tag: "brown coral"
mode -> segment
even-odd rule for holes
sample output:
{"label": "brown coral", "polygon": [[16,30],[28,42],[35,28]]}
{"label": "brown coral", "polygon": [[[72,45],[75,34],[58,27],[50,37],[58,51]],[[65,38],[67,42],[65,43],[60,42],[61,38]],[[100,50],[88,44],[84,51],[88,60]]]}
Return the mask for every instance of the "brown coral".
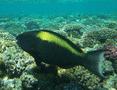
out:
{"label": "brown coral", "polygon": [[117,47],[110,45],[109,45],[105,47],[105,51],[106,49],[105,54],[105,58],[108,60],[117,60]]}

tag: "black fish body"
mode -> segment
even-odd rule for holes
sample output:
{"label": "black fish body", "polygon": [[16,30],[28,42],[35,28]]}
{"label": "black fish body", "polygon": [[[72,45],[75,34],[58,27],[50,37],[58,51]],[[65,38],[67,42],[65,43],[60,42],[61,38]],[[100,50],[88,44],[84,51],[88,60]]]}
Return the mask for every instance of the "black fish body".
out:
{"label": "black fish body", "polygon": [[38,31],[32,31],[23,33],[17,36],[17,42],[20,47],[25,51],[29,53],[34,57],[37,64],[38,66],[40,62],[43,62],[51,65],[55,65],[64,68],[69,68],[78,65],[82,65],[86,68],[93,72],[94,73],[99,76],[104,77],[104,72],[102,67],[104,59],[104,52],[103,50],[93,51],[86,54],[78,47],[69,40],[62,36],[54,32],[45,30],[42,30]]}
{"label": "black fish body", "polygon": [[[43,57],[43,62],[50,64],[59,66],[65,68],[67,68],[77,65],[77,61],[78,57],[70,52],[66,49],[64,48],[59,47],[61,46],[55,45],[53,43],[41,42],[41,45],[38,47],[40,51],[41,51],[39,55],[41,56],[39,57]],[[80,60],[83,58],[79,57]],[[75,61],[72,61],[73,60]]]}

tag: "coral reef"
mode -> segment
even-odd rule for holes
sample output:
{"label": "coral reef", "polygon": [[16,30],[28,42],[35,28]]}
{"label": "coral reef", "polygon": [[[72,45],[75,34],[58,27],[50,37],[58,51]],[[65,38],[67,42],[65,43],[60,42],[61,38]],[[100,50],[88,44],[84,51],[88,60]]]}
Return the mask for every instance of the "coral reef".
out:
{"label": "coral reef", "polygon": [[6,78],[0,79],[0,90],[22,90],[22,84],[21,80],[16,78],[12,79],[8,79],[8,77],[4,77]]}
{"label": "coral reef", "polygon": [[[117,56],[116,51],[117,53],[117,46],[116,48],[117,42],[117,37],[116,20],[111,19],[112,16],[93,16],[71,15],[65,16],[67,15],[63,16],[59,16],[37,17],[16,17],[10,18],[4,17],[0,17],[0,90],[34,90],[32,89],[39,90],[116,90],[117,88]],[[101,79],[88,70],[82,66],[78,66],[71,68],[67,69],[63,69],[58,67],[58,74],[49,73],[45,73],[41,72],[40,67],[37,67],[33,58],[29,54],[25,52],[16,44],[16,40],[14,36],[15,36],[22,32],[30,30],[37,30],[38,28],[43,29],[50,29],[68,38],[76,44],[81,46],[85,52],[97,49],[106,45],[108,47],[105,47],[107,51],[105,52],[105,56],[107,60],[108,61],[104,63],[107,67],[106,70],[110,70],[113,68],[108,66],[112,65],[114,69],[114,72],[108,77],[104,79]],[[109,46],[111,45],[109,44],[113,45],[115,46]]]}
{"label": "coral reef", "polygon": [[62,79],[63,81],[76,82],[86,88],[90,90],[94,90],[98,85],[100,81],[100,79],[90,72],[83,67],[82,66],[78,66],[70,69],[61,69],[58,71],[59,75]]}
{"label": "coral reef", "polygon": [[[1,47],[2,51],[1,49],[2,57],[2,62],[3,60],[6,68],[6,73],[11,76],[15,76],[13,75],[17,76],[21,75],[22,71],[26,68],[25,67],[31,63],[33,63],[33,58],[32,60],[30,56],[29,58],[29,55],[21,50],[17,45],[15,40],[12,35],[8,34],[9,33],[4,33],[3,36],[4,36],[3,38],[1,35],[1,39],[0,44],[2,48]],[[6,37],[8,38],[6,39],[4,39],[4,37]]]}
{"label": "coral reef", "polygon": [[[0,51],[0,55],[1,59],[0,60],[2,63],[0,63],[0,77],[1,75],[0,79],[1,78],[0,82],[1,86],[0,89],[3,90],[23,90],[21,89],[22,87],[22,81],[19,79],[14,79],[20,77],[25,70],[28,65],[34,64],[34,59],[28,54],[22,50],[21,50],[16,43],[15,37],[14,37],[8,33],[6,32],[2,32],[1,30],[0,35],[0,44],[1,48]],[[5,77],[6,75],[7,79],[3,77]],[[3,75],[5,76],[2,76]]]}
{"label": "coral reef", "polygon": [[113,60],[111,61],[116,60],[117,60],[117,47],[110,45],[109,45],[105,47],[106,52],[105,53],[105,57],[109,60]]}
{"label": "coral reef", "polygon": [[83,33],[81,29],[83,28],[83,25],[77,24],[78,23],[74,23],[70,24],[66,24],[62,29],[64,31],[68,34],[69,37],[77,38],[81,36]]}
{"label": "coral reef", "polygon": [[115,21],[107,21],[105,25],[106,27],[117,30],[117,22]]}
{"label": "coral reef", "polygon": [[1,23],[0,28],[3,29],[5,31],[6,31],[15,36],[24,31],[25,31],[25,29],[20,23],[15,21],[16,20],[11,20],[7,22],[1,22],[0,25]]}
{"label": "coral reef", "polygon": [[105,55],[106,59],[111,61],[114,68],[114,70],[117,74],[117,47],[112,45],[107,45],[109,46],[105,46],[105,51],[106,49]]}
{"label": "coral reef", "polygon": [[[74,87],[81,87],[78,85],[80,85],[87,88],[92,90],[93,89],[97,86],[100,80],[96,76],[89,73],[88,72],[88,71],[81,67],[80,66],[65,70],[63,73],[64,69],[59,69],[58,71],[58,75],[54,75],[53,73],[49,74],[45,73],[46,74],[38,72],[40,71],[39,69],[35,71],[34,69],[36,66],[34,60],[30,55],[23,51],[17,46],[16,42],[15,37],[14,37],[8,33],[4,32],[1,32],[1,37],[0,44],[2,48],[0,52],[2,61],[4,66],[4,68],[3,68],[1,63],[0,65],[2,68],[0,69],[1,73],[1,78],[0,83],[2,86],[0,89],[4,89],[3,90],[7,87],[11,89],[12,90],[20,90],[21,88],[26,89],[34,89],[34,88],[38,90],[38,89],[45,90],[53,90],[59,86],[58,88],[64,89],[64,90],[69,87],[65,84],[70,83],[77,85]],[[5,75],[8,78],[6,79],[5,80]],[[75,81],[75,83],[72,83],[72,81]],[[4,77],[2,76],[3,74],[4,76]],[[14,79],[17,78],[19,79]],[[75,84],[76,83],[77,83],[79,84]],[[14,86],[16,85],[17,87]],[[95,76],[95,80],[94,78]],[[62,84],[63,82],[63,86]],[[13,83],[14,82],[16,83]],[[14,88],[16,89],[13,89]]]}
{"label": "coral reef", "polygon": [[116,30],[108,29],[101,29],[103,30],[94,31],[86,33],[82,36],[81,41],[81,45],[84,47],[91,47],[91,49],[94,45],[99,44],[103,45],[110,44],[116,44],[117,40],[116,41],[117,35],[117,31]]}
{"label": "coral reef", "polygon": [[22,87],[25,89],[31,89],[36,88],[34,89],[38,88],[37,85],[38,87],[38,82],[37,78],[36,78],[32,75],[25,73],[23,73],[20,78],[20,79],[22,82]]}
{"label": "coral reef", "polygon": [[30,21],[25,23],[26,29],[31,30],[38,30],[40,28],[38,23],[35,21]]}
{"label": "coral reef", "polygon": [[[117,80],[117,75],[112,75],[114,76],[111,76],[102,83],[101,87],[105,88],[104,89],[105,90],[105,89],[108,90],[116,90],[117,88],[116,84],[117,86],[117,82],[116,78]],[[100,90],[101,90],[101,89],[97,89]],[[103,90],[103,89],[102,89],[102,90]]]}

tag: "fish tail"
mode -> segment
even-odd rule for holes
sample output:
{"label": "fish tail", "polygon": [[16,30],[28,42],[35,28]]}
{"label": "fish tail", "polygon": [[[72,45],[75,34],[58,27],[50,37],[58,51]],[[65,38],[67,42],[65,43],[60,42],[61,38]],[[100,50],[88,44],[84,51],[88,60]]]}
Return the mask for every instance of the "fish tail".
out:
{"label": "fish tail", "polygon": [[100,77],[105,78],[105,74],[103,73],[105,73],[104,68],[104,60],[105,62],[104,54],[104,50],[95,50],[97,51],[92,51],[87,53],[85,57],[86,61],[85,59],[86,62],[84,66],[94,73]]}

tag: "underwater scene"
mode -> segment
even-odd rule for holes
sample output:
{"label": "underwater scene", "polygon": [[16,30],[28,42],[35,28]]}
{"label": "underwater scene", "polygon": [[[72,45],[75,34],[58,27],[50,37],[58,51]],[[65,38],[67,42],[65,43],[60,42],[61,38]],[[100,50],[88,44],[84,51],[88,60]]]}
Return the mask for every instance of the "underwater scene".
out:
{"label": "underwater scene", "polygon": [[0,0],[0,90],[117,90],[117,0]]}

